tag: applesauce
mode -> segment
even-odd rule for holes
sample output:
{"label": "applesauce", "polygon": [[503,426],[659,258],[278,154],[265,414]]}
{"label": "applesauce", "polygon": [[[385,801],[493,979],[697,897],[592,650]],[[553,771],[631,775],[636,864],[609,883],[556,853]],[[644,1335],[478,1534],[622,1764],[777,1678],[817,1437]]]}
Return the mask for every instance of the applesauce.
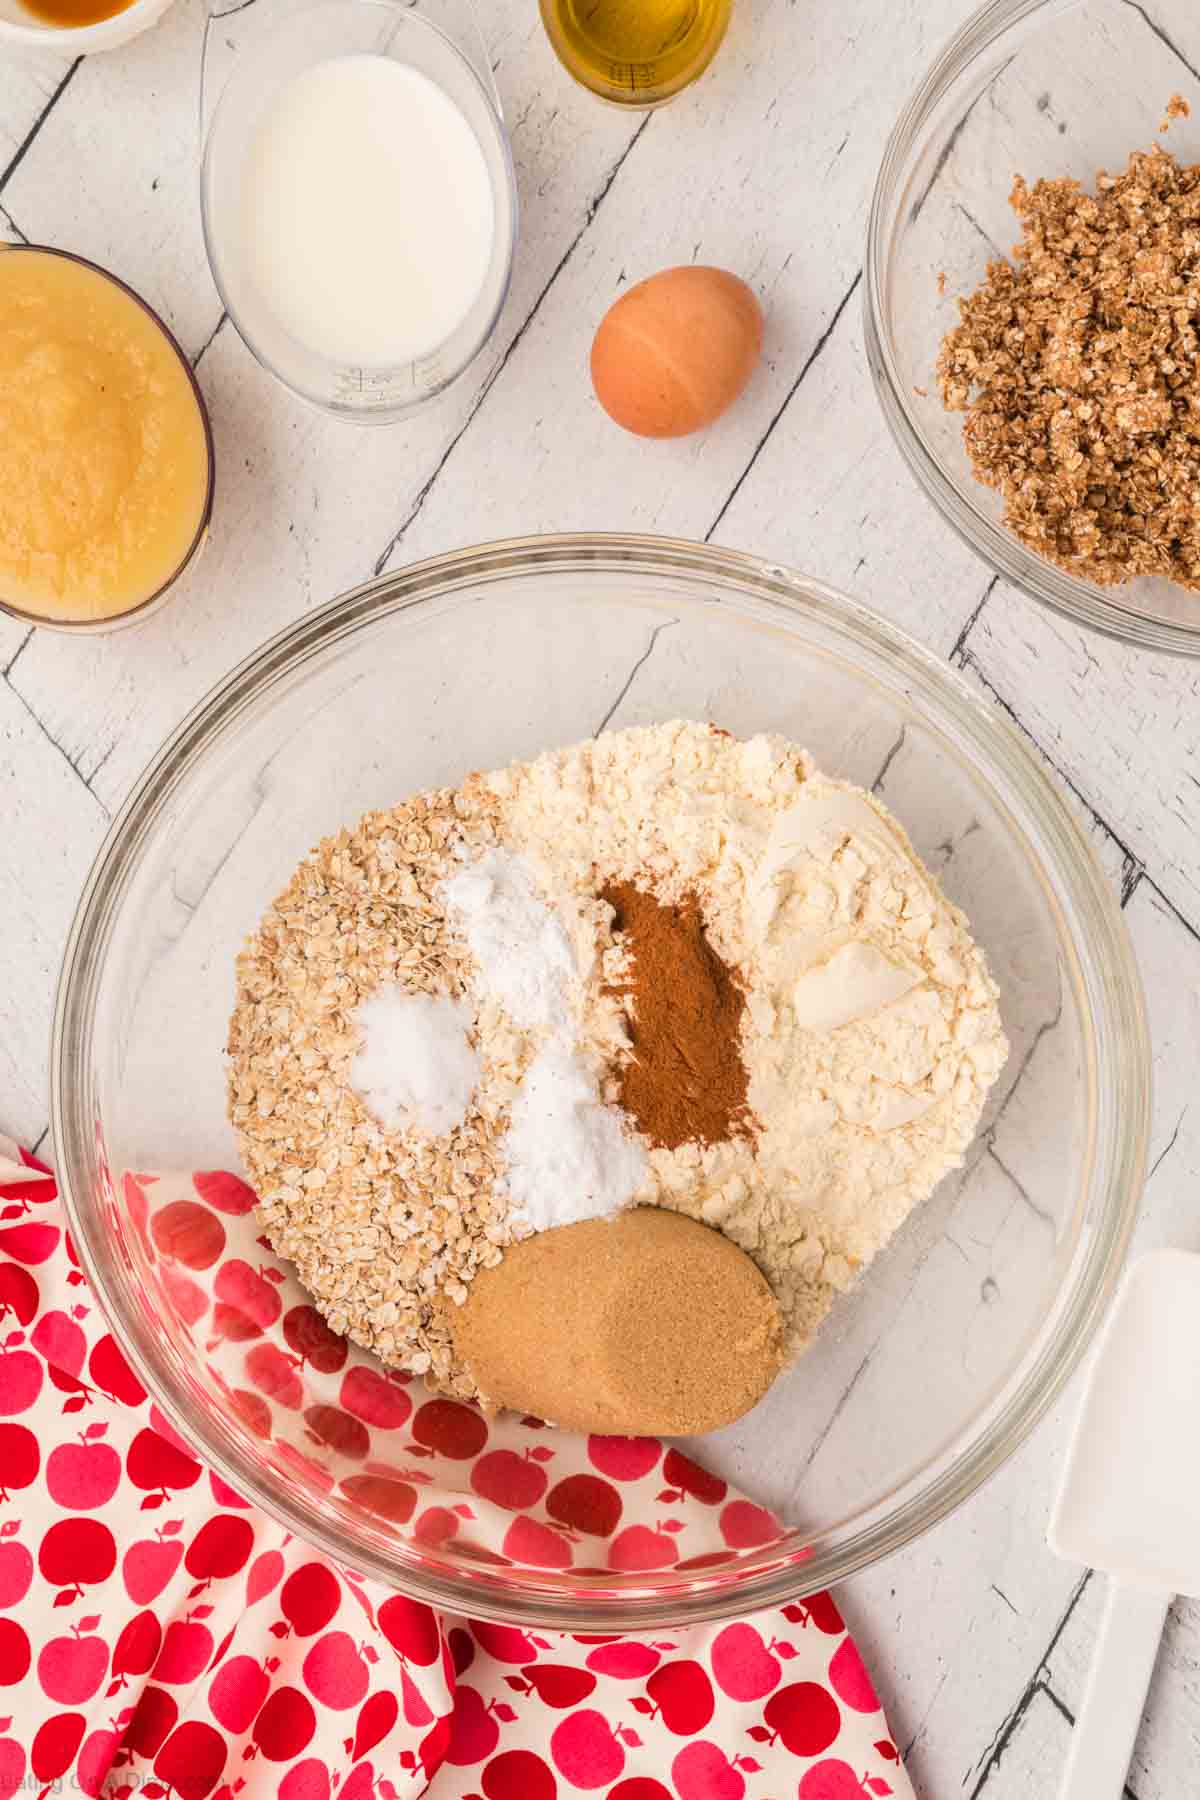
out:
{"label": "applesauce", "polygon": [[156,597],[184,567],[203,535],[211,505],[212,449],[203,404],[184,356],[154,314],[127,288],[94,266],[53,250],[18,247],[0,249],[0,603],[25,617],[61,625],[113,623]]}

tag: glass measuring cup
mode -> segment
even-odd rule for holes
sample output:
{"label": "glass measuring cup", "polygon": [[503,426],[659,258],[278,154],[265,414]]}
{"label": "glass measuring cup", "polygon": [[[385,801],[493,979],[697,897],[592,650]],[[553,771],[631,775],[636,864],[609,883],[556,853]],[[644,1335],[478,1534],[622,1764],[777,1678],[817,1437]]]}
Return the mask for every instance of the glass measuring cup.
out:
{"label": "glass measuring cup", "polygon": [[[498,95],[469,0],[324,0],[298,9],[288,0],[271,0],[243,10],[234,0],[212,7],[206,31],[201,96],[203,227],[212,274],[233,324],[259,362],[295,393],[330,413],[363,423],[388,423],[404,417],[439,394],[467,368],[492,334],[508,291],[517,231],[517,195],[513,166]],[[303,72],[331,59],[362,54],[382,55],[412,68],[435,83],[455,103],[475,135],[488,170],[494,206],[494,230],[486,277],[469,311],[437,347],[413,360],[381,365],[331,359],[294,337],[278,318],[256,284],[246,253],[242,209],[246,165],[262,120],[283,88]],[[319,222],[313,236],[313,258],[322,255]]]}
{"label": "glass measuring cup", "polygon": [[729,22],[733,0],[540,0],[541,15],[552,46],[571,76],[600,97],[620,105],[646,110],[666,103],[703,74],[720,46]]}

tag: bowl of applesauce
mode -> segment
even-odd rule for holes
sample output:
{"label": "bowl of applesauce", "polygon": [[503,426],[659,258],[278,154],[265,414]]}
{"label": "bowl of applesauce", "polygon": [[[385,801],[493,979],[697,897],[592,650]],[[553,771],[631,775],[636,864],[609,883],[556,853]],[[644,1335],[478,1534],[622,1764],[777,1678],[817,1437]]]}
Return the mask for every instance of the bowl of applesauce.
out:
{"label": "bowl of applesauce", "polygon": [[27,623],[74,631],[108,631],[141,619],[164,600],[198,552],[206,536],[213,500],[215,459],[207,411],[187,359],[165,325],[141,298],[110,273],[69,253],[36,245],[0,248],[0,476],[0,608]]}

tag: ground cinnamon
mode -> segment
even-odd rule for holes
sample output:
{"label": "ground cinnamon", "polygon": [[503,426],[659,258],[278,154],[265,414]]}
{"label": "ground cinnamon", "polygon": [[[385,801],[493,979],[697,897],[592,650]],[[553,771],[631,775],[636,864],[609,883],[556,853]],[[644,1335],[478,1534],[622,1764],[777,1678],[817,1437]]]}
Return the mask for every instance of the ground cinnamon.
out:
{"label": "ground cinnamon", "polygon": [[634,1053],[620,1071],[620,1103],[654,1145],[674,1149],[687,1142],[716,1143],[750,1132],[753,1122],[747,1106],[748,1077],[741,1053],[741,1026],[745,1000],[738,979],[709,943],[698,901],[691,895],[678,905],[666,904],[627,881],[606,886],[600,895],[614,909],[614,929],[626,938],[632,966],[627,982],[614,989],[629,1000],[629,1032]]}

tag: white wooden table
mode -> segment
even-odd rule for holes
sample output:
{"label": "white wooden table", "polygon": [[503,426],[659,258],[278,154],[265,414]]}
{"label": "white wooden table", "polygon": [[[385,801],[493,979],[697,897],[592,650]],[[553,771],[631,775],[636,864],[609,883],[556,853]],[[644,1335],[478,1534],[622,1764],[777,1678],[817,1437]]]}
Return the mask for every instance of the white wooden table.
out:
{"label": "white wooden table", "polygon": [[[74,248],[123,274],[165,315],[196,364],[213,415],[220,471],[212,542],[184,592],[141,630],[80,641],[0,623],[0,1124],[33,1144],[46,1132],[46,1049],[56,968],[78,891],[111,816],[158,741],[231,663],[288,620],[383,568],[480,539],[545,530],[638,528],[718,541],[780,559],[850,590],[947,656],[1025,729],[1074,798],[1119,893],[1143,964],[1155,1035],[1158,1108],[1140,1243],[1200,1246],[1200,831],[1200,667],[1130,652],[1057,621],[998,584],[934,516],[909,479],[882,425],[863,360],[859,291],[866,209],[889,121],[940,42],[970,9],[966,0],[738,0],[732,34],[709,77],[672,107],[648,119],[605,109],[571,84],[546,47],[534,0],[485,0],[485,27],[515,146],[524,218],[513,291],[494,342],[463,383],[413,425],[359,434],[305,409],[257,367],[224,317],[205,265],[197,208],[197,99],[202,0],[180,0],[161,27],[126,50],[82,63],[0,60],[0,234]],[[1042,1538],[1074,1393],[1019,1456],[956,1518],[845,1593],[921,1795],[1033,1800],[1053,1794],[1099,1611],[1099,1585],[1049,1557]],[[643,445],[615,431],[592,401],[585,366],[593,326],[622,282],[689,259],[729,266],[756,285],[769,315],[765,361],[739,408],[709,435],[674,445]],[[1200,1791],[1200,1609],[1174,1609],[1129,1784],[1137,1800],[1179,1800]]]}

